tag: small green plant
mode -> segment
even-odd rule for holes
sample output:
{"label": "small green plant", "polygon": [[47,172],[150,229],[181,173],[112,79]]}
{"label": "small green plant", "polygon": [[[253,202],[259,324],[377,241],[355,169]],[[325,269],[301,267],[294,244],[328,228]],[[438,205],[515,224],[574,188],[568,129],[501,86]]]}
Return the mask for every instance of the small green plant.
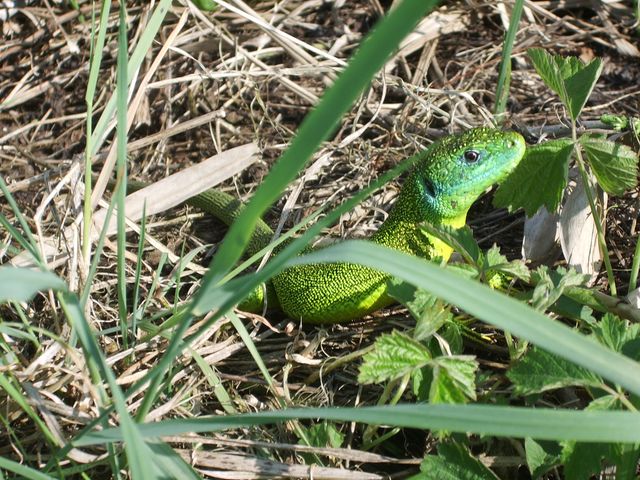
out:
{"label": "small green plant", "polygon": [[561,138],[528,148],[525,157],[510,177],[497,190],[494,201],[497,206],[508,207],[511,211],[522,207],[528,216],[532,216],[543,205],[551,212],[556,211],[562,200],[567,183],[570,161],[575,158],[595,222],[599,245],[602,250],[612,296],[616,294],[616,285],[605,241],[602,223],[598,212],[592,180],[592,174],[602,189],[612,195],[619,195],[637,185],[638,155],[628,146],[608,140],[599,134],[588,132],[578,135],[578,118],[598,79],[602,69],[602,61],[597,58],[585,65],[577,58],[552,55],[541,49],[529,49],[528,54],[536,70],[547,86],[559,96],[568,113],[572,131],[571,138]]}

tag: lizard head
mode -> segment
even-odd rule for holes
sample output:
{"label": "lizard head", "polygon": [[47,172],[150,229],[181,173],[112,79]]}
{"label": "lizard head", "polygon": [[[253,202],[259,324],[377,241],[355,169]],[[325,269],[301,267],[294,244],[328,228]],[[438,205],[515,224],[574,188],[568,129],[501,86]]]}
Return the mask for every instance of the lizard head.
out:
{"label": "lizard head", "polygon": [[464,223],[467,211],[482,193],[491,186],[504,180],[514,169],[523,157],[525,150],[525,143],[521,134],[486,128],[476,128],[458,135],[448,136],[431,146],[418,161],[413,178],[426,217],[436,218],[447,223]]}

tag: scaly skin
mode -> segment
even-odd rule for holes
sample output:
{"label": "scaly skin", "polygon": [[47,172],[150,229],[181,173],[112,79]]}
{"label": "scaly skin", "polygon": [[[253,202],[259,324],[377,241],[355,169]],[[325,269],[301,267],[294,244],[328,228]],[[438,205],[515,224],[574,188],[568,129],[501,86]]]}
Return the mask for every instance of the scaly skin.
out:
{"label": "scaly skin", "polygon": [[[370,240],[397,250],[428,259],[438,257],[447,260],[453,252],[451,248],[439,240],[424,234],[418,228],[424,222],[458,228],[465,224],[468,210],[478,197],[490,186],[501,181],[515,168],[525,152],[525,142],[518,133],[479,128],[458,135],[446,137],[419,154],[416,166],[404,183],[398,199],[386,221]],[[370,268],[348,263],[297,265],[275,276],[272,280],[280,306],[289,317],[311,323],[337,323],[361,317],[393,303],[393,299],[387,294],[387,274]],[[229,209],[224,206],[214,209],[199,205],[225,222],[230,223]],[[259,235],[263,240],[267,235],[261,223]],[[254,237],[252,243],[264,243]]]}
{"label": "scaly skin", "polygon": [[[415,168],[405,181],[397,201],[383,225],[371,238],[373,242],[427,259],[440,257],[447,261],[453,250],[442,242],[421,232],[418,227],[420,223],[427,222],[436,225],[449,225],[456,228],[464,225],[469,207],[488,187],[503,180],[517,165],[525,151],[524,141],[519,134],[487,129],[475,129],[457,136],[446,137],[421,154]],[[334,323],[359,318],[394,302],[387,294],[388,274],[355,264],[340,263],[297,266],[284,271],[272,279],[282,309],[289,317],[312,323]],[[472,163],[464,159],[465,152],[476,151],[480,158]]]}

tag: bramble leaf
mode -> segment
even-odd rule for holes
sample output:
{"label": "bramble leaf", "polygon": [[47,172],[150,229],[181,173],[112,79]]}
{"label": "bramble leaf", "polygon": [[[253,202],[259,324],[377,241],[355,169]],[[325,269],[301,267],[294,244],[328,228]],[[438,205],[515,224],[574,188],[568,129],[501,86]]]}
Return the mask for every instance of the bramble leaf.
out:
{"label": "bramble leaf", "polygon": [[588,161],[601,187],[608,193],[615,195],[621,195],[626,190],[633,189],[637,185],[638,163],[638,155],[628,146],[597,138],[591,135],[583,135],[579,141],[585,152]]}
{"label": "bramble leaf", "polygon": [[522,207],[528,217],[533,216],[541,206],[545,205],[550,212],[556,211],[567,183],[568,165],[573,149],[573,142],[568,139],[560,139],[529,147],[528,147],[522,160],[511,175],[499,186],[494,198],[494,205],[498,207],[506,207],[511,211]]}
{"label": "bramble leaf", "polygon": [[422,462],[420,467],[421,473],[411,478],[414,480],[497,480],[497,476],[477,459],[473,457],[465,447],[456,443],[441,443],[438,448],[438,455],[427,455]]}
{"label": "bramble leaf", "polygon": [[444,356],[436,358],[430,363],[433,365],[433,379],[431,385],[429,397],[430,403],[466,403],[470,400],[476,400],[475,374],[478,364],[473,356]]}
{"label": "bramble leaf", "polygon": [[533,478],[537,480],[550,469],[560,463],[560,455],[561,449],[558,443],[549,441],[538,441],[527,437],[524,443],[526,454],[527,465]]}
{"label": "bramble leaf", "polygon": [[597,387],[603,385],[603,380],[597,375],[586,369],[538,348],[534,348],[511,368],[507,374],[508,378],[514,383],[516,393],[526,395],[537,393],[568,386],[592,386]]}
{"label": "bramble leaf", "polygon": [[547,86],[557,93],[563,103],[567,108],[572,119],[576,120],[590,95],[600,75],[602,68],[602,60],[597,58],[585,65],[577,57],[564,57],[557,55],[552,55],[539,48],[528,49],[528,55],[536,70]]}
{"label": "bramble leaf", "polygon": [[359,383],[366,384],[386,381],[401,377],[406,374],[427,364],[432,358],[430,351],[422,344],[399,332],[393,331],[392,333],[383,335],[375,342],[374,349],[364,356],[358,377]]}

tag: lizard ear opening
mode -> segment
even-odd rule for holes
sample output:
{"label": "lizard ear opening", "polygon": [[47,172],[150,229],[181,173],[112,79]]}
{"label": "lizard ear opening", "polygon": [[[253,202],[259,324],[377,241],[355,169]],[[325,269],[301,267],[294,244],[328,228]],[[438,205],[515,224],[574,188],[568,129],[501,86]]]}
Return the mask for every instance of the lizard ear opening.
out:
{"label": "lizard ear opening", "polygon": [[436,194],[435,189],[433,182],[429,179],[428,178],[424,178],[422,184],[423,182],[424,191],[426,195],[432,198],[435,198]]}

